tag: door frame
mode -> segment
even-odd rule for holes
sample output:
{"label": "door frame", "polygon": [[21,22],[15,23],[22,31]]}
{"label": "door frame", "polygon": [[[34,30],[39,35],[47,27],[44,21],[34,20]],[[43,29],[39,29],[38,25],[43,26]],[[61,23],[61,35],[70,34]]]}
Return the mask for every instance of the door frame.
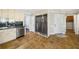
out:
{"label": "door frame", "polygon": [[[74,25],[74,29],[73,29],[75,33],[76,34],[77,34],[77,30],[76,26],[77,20],[77,15],[75,14],[70,14],[70,15],[66,15],[66,19],[67,17],[68,16],[73,16],[74,18],[73,23],[74,23],[73,27]],[[67,33],[67,28],[66,31]],[[67,23],[66,24],[67,26]]]}

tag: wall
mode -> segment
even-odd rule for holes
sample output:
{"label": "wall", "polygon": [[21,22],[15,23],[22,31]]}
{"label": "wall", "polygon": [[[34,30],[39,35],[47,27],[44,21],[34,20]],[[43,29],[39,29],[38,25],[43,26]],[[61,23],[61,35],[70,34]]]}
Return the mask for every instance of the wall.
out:
{"label": "wall", "polygon": [[79,34],[79,14],[74,14],[74,28],[75,34]]}
{"label": "wall", "polygon": [[26,15],[24,21],[24,26],[30,30],[31,31],[35,32],[35,16],[33,15]]}
{"label": "wall", "polygon": [[48,12],[48,10],[46,9],[38,9],[38,10],[33,12],[33,15],[37,16],[35,15],[41,15],[49,13]]}
{"label": "wall", "polygon": [[76,29],[76,34],[79,34],[79,14],[77,14],[76,19],[76,27],[75,25]]}
{"label": "wall", "polygon": [[31,15],[30,24],[30,29],[29,27],[30,31],[36,32],[35,31],[35,16]]}
{"label": "wall", "polygon": [[48,14],[48,36],[52,34],[56,34],[54,32],[55,28],[54,30],[55,25],[54,14],[50,12]]}
{"label": "wall", "polygon": [[24,24],[24,25],[26,28],[30,28],[30,26],[31,16],[29,15],[25,15]]}
{"label": "wall", "polygon": [[[79,14],[73,14],[74,18],[74,23],[73,23],[75,34],[79,34]],[[67,14],[66,16],[68,16]]]}

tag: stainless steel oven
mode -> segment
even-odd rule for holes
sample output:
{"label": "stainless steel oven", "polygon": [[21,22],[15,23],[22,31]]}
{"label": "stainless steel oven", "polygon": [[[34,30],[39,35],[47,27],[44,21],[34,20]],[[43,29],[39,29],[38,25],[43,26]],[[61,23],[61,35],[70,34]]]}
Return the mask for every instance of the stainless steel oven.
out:
{"label": "stainless steel oven", "polygon": [[16,28],[16,34],[17,38],[24,35],[24,28]]}

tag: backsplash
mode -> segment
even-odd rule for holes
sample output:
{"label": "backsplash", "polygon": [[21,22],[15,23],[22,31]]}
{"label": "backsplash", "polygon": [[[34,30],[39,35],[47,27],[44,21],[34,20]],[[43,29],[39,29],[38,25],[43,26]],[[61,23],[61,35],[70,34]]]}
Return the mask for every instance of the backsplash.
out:
{"label": "backsplash", "polygon": [[22,28],[23,24],[23,21],[14,21],[14,19],[10,19],[6,18],[4,19],[0,18],[0,27],[20,27],[21,26]]}

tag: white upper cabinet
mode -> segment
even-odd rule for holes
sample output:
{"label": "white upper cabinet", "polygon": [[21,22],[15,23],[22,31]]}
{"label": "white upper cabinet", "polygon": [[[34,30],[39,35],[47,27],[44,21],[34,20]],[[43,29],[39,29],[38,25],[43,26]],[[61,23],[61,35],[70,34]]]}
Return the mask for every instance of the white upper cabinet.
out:
{"label": "white upper cabinet", "polygon": [[15,9],[0,9],[0,17],[5,18],[7,18],[12,19],[18,21],[23,21],[24,19],[24,13],[16,11]]}
{"label": "white upper cabinet", "polygon": [[17,22],[18,21],[23,21],[24,19],[24,14],[20,13],[16,13],[16,11],[14,16]]}

